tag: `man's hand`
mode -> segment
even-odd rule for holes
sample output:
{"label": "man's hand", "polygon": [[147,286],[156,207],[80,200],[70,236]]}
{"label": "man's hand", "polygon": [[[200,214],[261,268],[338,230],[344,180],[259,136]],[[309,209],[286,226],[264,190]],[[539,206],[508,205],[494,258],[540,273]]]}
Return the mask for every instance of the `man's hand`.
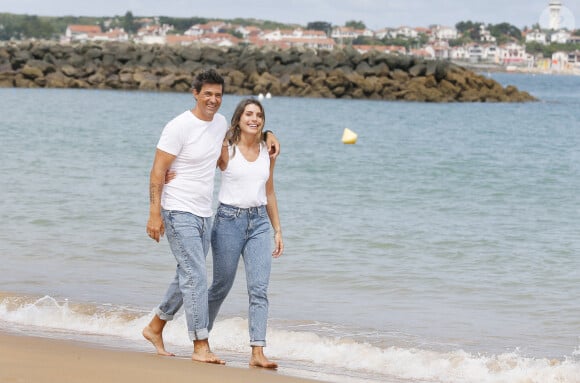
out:
{"label": "man's hand", "polygon": [[280,144],[278,140],[275,136],[270,130],[265,133],[266,137],[266,143],[270,157],[270,158],[274,159],[279,155],[280,151]]}
{"label": "man's hand", "polygon": [[160,215],[150,215],[147,225],[147,232],[148,236],[157,242],[159,242],[160,238],[164,235],[164,230],[165,232],[163,221]]}

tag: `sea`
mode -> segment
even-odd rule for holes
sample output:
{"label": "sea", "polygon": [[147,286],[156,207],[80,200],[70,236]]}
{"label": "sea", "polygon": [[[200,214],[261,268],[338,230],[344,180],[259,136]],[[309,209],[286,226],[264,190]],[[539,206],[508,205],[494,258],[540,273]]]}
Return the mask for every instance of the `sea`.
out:
{"label": "sea", "polygon": [[[513,85],[534,95],[540,101],[527,103],[426,103],[273,97],[264,99],[266,126],[281,140],[281,153],[276,162],[275,184],[285,242],[284,256],[274,260],[269,291],[270,313],[266,354],[280,364],[278,374],[336,383],[500,383],[580,383],[580,76],[482,73],[505,85]],[[175,273],[175,263],[165,238],[158,244],[147,237],[149,174],[159,136],[166,122],[195,104],[191,94],[104,90],[3,88],[0,95],[0,330],[8,333],[80,341],[98,347],[154,353],[152,346],[140,336]],[[209,338],[214,351],[233,367],[247,368],[250,353],[247,319],[248,300],[242,263],[233,289]],[[186,359],[192,351],[182,313],[165,328],[166,349]],[[221,111],[229,119],[242,96],[225,95]],[[359,135],[356,144],[346,145],[340,141],[345,127]],[[208,276],[212,270],[211,252],[207,260]]]}

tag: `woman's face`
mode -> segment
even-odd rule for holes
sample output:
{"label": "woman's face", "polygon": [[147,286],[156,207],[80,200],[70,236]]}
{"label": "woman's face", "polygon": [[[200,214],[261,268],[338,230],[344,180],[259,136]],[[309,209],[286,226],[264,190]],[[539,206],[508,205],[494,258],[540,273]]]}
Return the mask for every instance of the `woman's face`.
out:
{"label": "woman's face", "polygon": [[245,107],[240,119],[240,128],[242,133],[251,134],[259,134],[263,126],[263,114],[259,106],[254,104],[249,104],[245,106]]}

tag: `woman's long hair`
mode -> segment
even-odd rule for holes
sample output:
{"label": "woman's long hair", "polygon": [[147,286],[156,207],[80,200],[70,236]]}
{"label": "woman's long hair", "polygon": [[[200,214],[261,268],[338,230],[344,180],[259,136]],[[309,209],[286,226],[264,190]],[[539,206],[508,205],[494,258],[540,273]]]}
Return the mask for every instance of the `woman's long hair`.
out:
{"label": "woman's long hair", "polygon": [[[263,142],[263,129],[265,125],[266,118],[264,109],[261,103],[257,100],[253,98],[248,98],[242,100],[237,106],[232,117],[230,126],[226,135],[229,144],[232,145],[239,143],[241,136],[240,120],[247,106],[253,104],[259,107],[262,114],[262,125],[259,129],[256,135],[256,142]],[[233,155],[235,155],[235,147],[234,151]]]}

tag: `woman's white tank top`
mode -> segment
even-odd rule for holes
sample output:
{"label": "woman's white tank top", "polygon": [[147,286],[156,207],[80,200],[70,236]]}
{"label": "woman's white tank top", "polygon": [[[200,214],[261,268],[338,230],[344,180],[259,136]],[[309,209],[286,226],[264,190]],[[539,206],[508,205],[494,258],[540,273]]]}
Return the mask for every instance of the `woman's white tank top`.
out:
{"label": "woman's white tank top", "polygon": [[237,146],[233,157],[234,146],[229,147],[230,158],[226,169],[221,174],[221,184],[219,194],[219,201],[222,203],[242,208],[246,208],[255,207],[267,204],[266,190],[265,186],[270,174],[270,158],[265,144],[261,143],[258,158],[252,162],[247,161]]}

